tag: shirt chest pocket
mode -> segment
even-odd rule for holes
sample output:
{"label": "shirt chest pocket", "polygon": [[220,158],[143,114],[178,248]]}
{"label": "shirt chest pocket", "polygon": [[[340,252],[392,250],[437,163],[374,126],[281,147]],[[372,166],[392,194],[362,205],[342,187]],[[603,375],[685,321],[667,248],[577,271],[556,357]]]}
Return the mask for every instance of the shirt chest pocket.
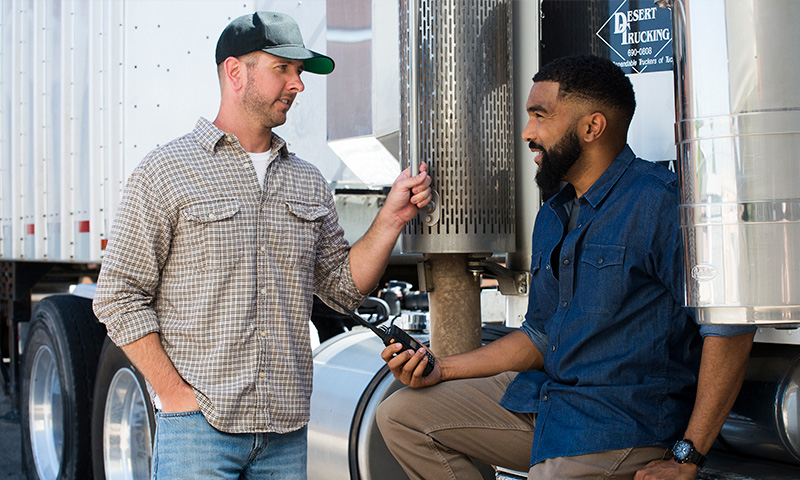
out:
{"label": "shirt chest pocket", "polygon": [[217,270],[231,268],[239,262],[241,253],[240,228],[238,214],[240,210],[240,203],[235,199],[215,199],[193,203],[182,210],[181,215],[185,222],[185,236],[181,237],[180,249],[185,251],[187,257],[194,260],[204,270]]}
{"label": "shirt chest pocket", "polygon": [[285,204],[288,210],[285,229],[279,240],[281,254],[277,260],[293,267],[302,266],[312,266],[316,256],[316,243],[321,231],[323,218],[329,213],[328,208],[320,204],[286,200]]}
{"label": "shirt chest pocket", "polygon": [[623,300],[624,267],[625,247],[616,245],[606,245],[588,244],[583,247],[581,258],[581,270],[579,274],[579,284],[576,293],[579,297],[581,309],[586,312],[593,313],[611,313],[619,309]]}

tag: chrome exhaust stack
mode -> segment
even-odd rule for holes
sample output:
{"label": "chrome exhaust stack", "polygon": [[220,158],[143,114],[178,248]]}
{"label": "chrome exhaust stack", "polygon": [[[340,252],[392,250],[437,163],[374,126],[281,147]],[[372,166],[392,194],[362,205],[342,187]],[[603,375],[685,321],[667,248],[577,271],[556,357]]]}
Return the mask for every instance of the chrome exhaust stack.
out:
{"label": "chrome exhaust stack", "polygon": [[684,235],[687,305],[697,308],[697,321],[706,324],[755,324],[761,326],[800,327],[800,82],[800,64],[787,51],[800,43],[800,3],[795,0],[673,0],[673,7],[676,107],[676,130],[682,186],[681,223]]}

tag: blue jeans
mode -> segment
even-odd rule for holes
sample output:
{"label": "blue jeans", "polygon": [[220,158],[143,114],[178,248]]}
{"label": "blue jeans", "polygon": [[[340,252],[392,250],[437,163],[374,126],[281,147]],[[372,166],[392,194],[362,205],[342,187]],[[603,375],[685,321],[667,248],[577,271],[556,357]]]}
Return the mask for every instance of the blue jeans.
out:
{"label": "blue jeans", "polygon": [[153,448],[152,480],[199,479],[263,479],[306,480],[307,462],[307,427],[284,434],[267,433],[245,434],[232,434],[219,431],[211,426],[199,410],[189,412],[169,413],[159,412],[156,417],[156,431]]}

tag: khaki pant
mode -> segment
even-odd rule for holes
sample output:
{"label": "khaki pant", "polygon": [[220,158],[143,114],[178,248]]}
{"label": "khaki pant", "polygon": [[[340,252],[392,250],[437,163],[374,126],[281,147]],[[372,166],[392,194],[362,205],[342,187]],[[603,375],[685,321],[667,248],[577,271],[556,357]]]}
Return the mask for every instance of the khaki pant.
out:
{"label": "khaki pant", "polygon": [[429,388],[418,389],[404,388],[396,392],[380,405],[377,415],[378,424],[387,446],[411,479],[446,480],[479,480],[483,478],[470,459],[519,471],[529,471],[528,479],[632,479],[636,471],[651,461],[667,457],[669,450],[662,446],[632,448],[568,457],[553,458],[529,467],[535,415],[515,413],[505,409],[498,404],[506,388],[517,373],[509,372],[494,377],[448,381]]}

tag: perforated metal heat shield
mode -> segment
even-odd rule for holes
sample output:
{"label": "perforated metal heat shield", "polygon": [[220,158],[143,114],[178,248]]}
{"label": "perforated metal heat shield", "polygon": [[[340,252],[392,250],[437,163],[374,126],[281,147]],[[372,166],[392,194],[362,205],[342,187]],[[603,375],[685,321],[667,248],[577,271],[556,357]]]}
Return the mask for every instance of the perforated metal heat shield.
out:
{"label": "perforated metal heat shield", "polygon": [[[403,233],[402,248],[404,252],[423,253],[513,252],[515,230],[512,53],[512,0],[400,0],[401,62],[401,154],[404,167],[412,164],[411,155],[418,153],[420,161],[428,164],[435,188],[439,194],[438,221],[433,224],[422,214],[410,222]],[[413,3],[419,4],[419,17],[409,20],[409,13]],[[414,38],[409,36],[409,24],[416,22],[419,27]],[[410,57],[418,59],[416,75],[412,75]],[[410,138],[419,138],[413,150],[410,144]],[[414,126],[409,124],[409,117],[418,119]],[[418,79],[415,85],[409,85],[412,76]],[[416,55],[410,53],[416,46]]]}

